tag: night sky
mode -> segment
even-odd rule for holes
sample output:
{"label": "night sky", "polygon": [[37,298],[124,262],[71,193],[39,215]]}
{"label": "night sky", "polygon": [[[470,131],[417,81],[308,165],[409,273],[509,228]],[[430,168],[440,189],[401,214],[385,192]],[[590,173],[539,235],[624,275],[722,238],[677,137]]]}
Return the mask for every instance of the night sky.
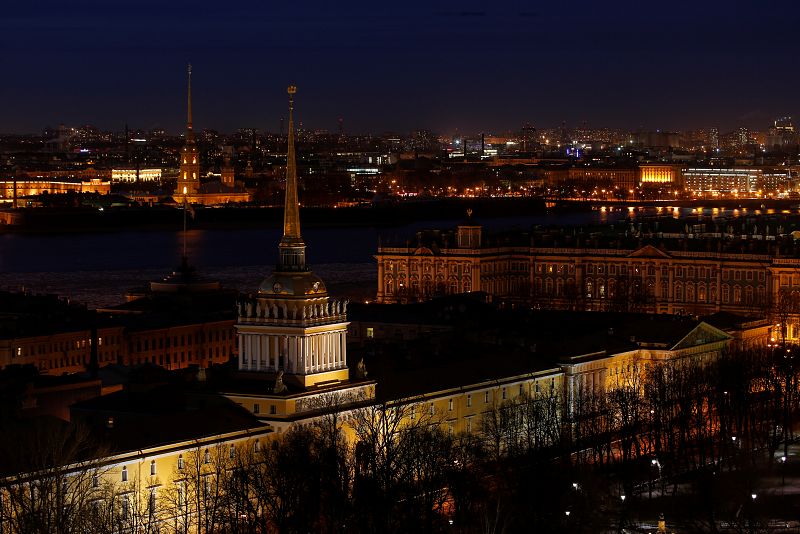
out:
{"label": "night sky", "polygon": [[298,118],[307,127],[335,130],[340,116],[348,133],[398,131],[427,127],[439,132],[502,132],[529,123],[542,128],[561,124],[656,129],[682,129],[717,126],[724,131],[741,125],[764,130],[775,116],[797,113],[799,1],[795,0],[634,2],[493,0],[364,2],[308,1],[208,1],[120,0],[5,1],[0,22],[0,132],[39,132],[44,126],[93,124],[109,129],[162,127],[177,134],[184,121],[186,62],[194,65],[195,127],[231,131],[242,126],[277,132],[286,105],[285,88],[290,81],[298,85]]}

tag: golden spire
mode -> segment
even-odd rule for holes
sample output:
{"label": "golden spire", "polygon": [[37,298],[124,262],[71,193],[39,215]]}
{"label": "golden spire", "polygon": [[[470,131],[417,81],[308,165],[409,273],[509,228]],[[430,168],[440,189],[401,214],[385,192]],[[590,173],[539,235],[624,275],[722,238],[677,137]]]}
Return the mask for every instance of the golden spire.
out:
{"label": "golden spire", "polygon": [[296,86],[289,86],[287,91],[289,95],[289,118],[287,148],[287,157],[283,236],[279,244],[279,260],[277,268],[278,272],[297,271],[308,271],[305,261],[305,246],[300,231],[299,209],[293,123],[293,96],[296,92]]}
{"label": "golden spire", "polygon": [[297,184],[293,123],[293,97],[296,92],[296,86],[290,85],[287,90],[289,97],[289,112],[288,135],[287,160],[286,175],[285,198],[283,242],[297,241],[301,241]]}
{"label": "golden spire", "polygon": [[188,64],[188,103],[187,110],[188,108],[187,117],[187,140],[191,138],[193,140],[194,137],[193,132],[192,105],[191,83],[192,69],[191,64]]}

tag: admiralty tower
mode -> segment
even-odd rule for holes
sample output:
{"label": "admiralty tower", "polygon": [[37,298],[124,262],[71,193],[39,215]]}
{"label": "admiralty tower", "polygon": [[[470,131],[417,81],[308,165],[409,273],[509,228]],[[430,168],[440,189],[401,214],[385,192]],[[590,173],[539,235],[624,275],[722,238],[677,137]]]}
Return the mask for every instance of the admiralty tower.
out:
{"label": "admiralty tower", "polygon": [[291,387],[307,388],[318,386],[331,386],[349,381],[346,350],[347,302],[330,298],[324,282],[312,272],[306,261],[306,245],[301,235],[293,121],[293,104],[296,87],[288,86],[289,115],[283,234],[278,246],[279,252],[278,262],[273,273],[260,284],[256,295],[239,303],[238,334],[239,370],[245,372],[268,373],[276,376],[276,390]]}

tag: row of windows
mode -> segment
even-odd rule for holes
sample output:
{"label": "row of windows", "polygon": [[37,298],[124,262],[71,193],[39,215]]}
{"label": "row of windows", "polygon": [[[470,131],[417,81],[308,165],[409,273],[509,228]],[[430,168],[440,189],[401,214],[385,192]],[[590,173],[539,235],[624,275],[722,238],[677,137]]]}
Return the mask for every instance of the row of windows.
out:
{"label": "row of windows", "polygon": [[[530,387],[532,395],[541,393],[541,385],[540,381],[535,381]],[[483,393],[483,404],[489,404],[491,400],[491,390],[485,390]],[[508,388],[503,386],[500,390],[501,400],[508,400]],[[473,403],[473,396],[471,393],[466,395],[466,407],[472,407]],[[436,412],[435,405],[432,401],[428,406],[429,415],[435,415]],[[451,413],[454,409],[454,398],[449,398],[447,411]],[[416,405],[411,405],[410,419],[415,419],[416,415]],[[518,394],[521,395],[525,392],[525,384],[520,383],[518,386]],[[555,389],[555,378],[550,378],[550,392],[552,393]]]}
{"label": "row of windows", "polygon": [[[151,477],[157,476],[157,464],[155,460],[151,460],[149,467],[149,473]],[[203,464],[210,464],[212,461],[211,451],[209,449],[205,449],[203,455]],[[177,469],[181,471],[185,469],[185,461],[182,453],[178,455],[177,462]],[[129,482],[129,474],[127,466],[123,466],[121,472],[121,482]],[[227,455],[229,459],[235,459],[237,452],[234,444],[229,445]],[[260,439],[253,442],[253,447],[255,452],[259,452],[261,449]],[[99,479],[96,475],[93,479],[93,485],[99,485]]]}
{"label": "row of windows", "polygon": [[[198,344],[206,341],[204,332],[197,332],[193,335],[176,335],[171,338],[168,336],[137,339],[135,345],[137,352],[166,348],[182,346],[189,344]],[[234,334],[233,330],[226,329],[209,332],[207,341],[210,342],[228,341],[233,339]],[[131,342],[130,350],[133,350],[133,342]]]}

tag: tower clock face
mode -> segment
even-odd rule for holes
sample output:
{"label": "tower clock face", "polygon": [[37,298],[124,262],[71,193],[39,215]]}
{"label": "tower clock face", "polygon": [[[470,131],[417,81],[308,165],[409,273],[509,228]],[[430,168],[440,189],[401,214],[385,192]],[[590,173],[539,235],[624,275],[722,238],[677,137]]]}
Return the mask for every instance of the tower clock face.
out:
{"label": "tower clock face", "polygon": [[281,292],[281,291],[283,288],[280,282],[275,282],[273,286],[273,291],[277,293]]}

